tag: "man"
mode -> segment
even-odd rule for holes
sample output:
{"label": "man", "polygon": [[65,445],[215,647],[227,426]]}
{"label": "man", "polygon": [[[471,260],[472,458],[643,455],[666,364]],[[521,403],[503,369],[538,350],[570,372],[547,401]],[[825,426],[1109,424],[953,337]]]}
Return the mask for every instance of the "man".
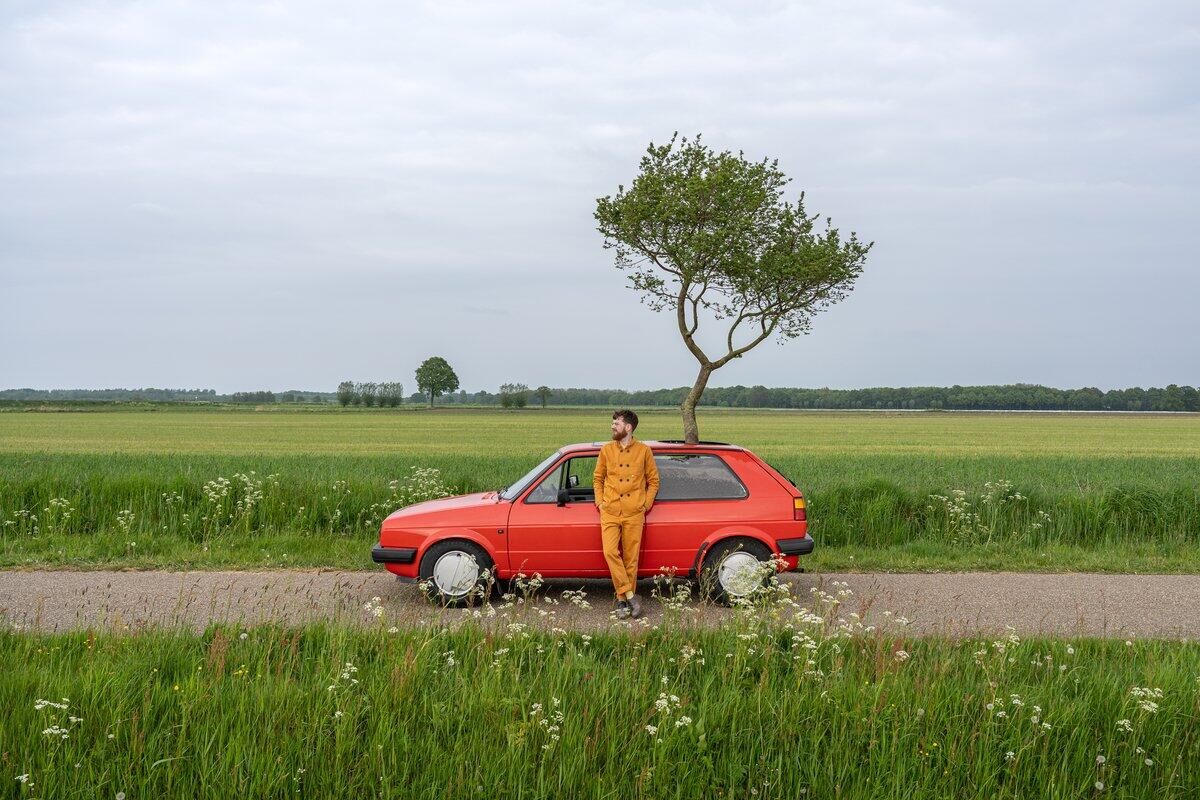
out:
{"label": "man", "polygon": [[632,436],[639,420],[635,412],[621,409],[612,415],[612,439],[601,448],[594,474],[595,501],[600,513],[603,552],[610,570],[616,594],[616,613],[619,618],[640,617],[642,613],[641,603],[636,593],[637,568],[645,515],[653,505],[660,483],[657,469],[651,448]]}

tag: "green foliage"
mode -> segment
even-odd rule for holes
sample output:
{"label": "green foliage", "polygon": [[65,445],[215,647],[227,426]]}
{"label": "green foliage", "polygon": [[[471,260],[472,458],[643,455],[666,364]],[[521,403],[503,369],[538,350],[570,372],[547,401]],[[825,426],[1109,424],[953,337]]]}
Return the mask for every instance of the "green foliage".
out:
{"label": "green foliage", "polygon": [[336,395],[338,403],[344,408],[351,403],[355,395],[355,384],[351,381],[344,381],[338,384]]}
{"label": "green foliage", "polygon": [[545,408],[548,400],[552,392],[551,388],[545,385],[540,385],[535,391],[536,396],[539,398],[542,408]]}
{"label": "green foliage", "polygon": [[439,356],[434,356],[425,360],[416,371],[416,379],[419,391],[427,394],[431,407],[439,395],[459,389],[459,379],[452,368],[445,359]]}
{"label": "green foliage", "polygon": [[615,250],[617,267],[627,272],[631,285],[653,309],[690,310],[692,323],[682,328],[687,336],[694,332],[696,306],[711,310],[717,317],[758,326],[762,339],[777,332],[781,338],[792,338],[808,330],[813,314],[845,297],[860,273],[871,244],[861,244],[853,233],[845,240],[827,218],[824,229],[817,229],[818,216],[806,213],[803,192],[795,202],[784,200],[783,190],[790,181],[772,160],[750,161],[741,153],[715,152],[700,141],[675,136],[666,145],[650,145],[631,186],[598,200],[595,216],[606,247]]}

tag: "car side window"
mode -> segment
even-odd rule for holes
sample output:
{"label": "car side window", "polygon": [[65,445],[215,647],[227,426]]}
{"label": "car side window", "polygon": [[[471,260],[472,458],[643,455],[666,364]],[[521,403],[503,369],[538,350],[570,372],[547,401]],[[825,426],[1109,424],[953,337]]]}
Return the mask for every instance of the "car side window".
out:
{"label": "car side window", "polygon": [[547,503],[556,503],[559,489],[562,485],[566,461],[547,474],[534,488],[528,495],[525,502],[530,504]]}
{"label": "car side window", "polygon": [[594,498],[594,475],[598,459],[598,456],[572,457],[567,463],[567,486],[571,491],[571,495],[573,499],[577,497],[590,499]]}
{"label": "car side window", "polygon": [[571,457],[549,473],[545,477],[528,495],[525,502],[533,504],[546,503],[557,503],[559,490],[564,488],[568,489],[571,501],[594,500],[593,479],[597,461],[597,456]]}
{"label": "car side window", "polygon": [[665,454],[654,456],[660,479],[660,486],[656,500],[739,499],[748,497],[748,491],[740,480],[719,456],[708,454]]}

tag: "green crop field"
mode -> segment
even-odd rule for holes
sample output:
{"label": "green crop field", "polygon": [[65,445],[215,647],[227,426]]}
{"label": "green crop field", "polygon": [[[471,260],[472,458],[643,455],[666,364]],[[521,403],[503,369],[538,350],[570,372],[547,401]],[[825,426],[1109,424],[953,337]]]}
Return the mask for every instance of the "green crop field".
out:
{"label": "green crop field", "polygon": [[[0,412],[0,566],[369,566],[368,553],[381,517],[399,505],[440,492],[479,491],[507,485],[561,444],[608,438],[608,414],[605,409],[493,410],[476,409],[316,410],[189,409],[161,406],[129,411]],[[796,481],[807,492],[817,551],[807,563],[817,569],[1001,568],[1190,571],[1200,568],[1200,415],[841,413],[701,409],[702,436],[748,446]],[[678,437],[681,426],[677,410],[646,410],[637,434],[646,439]]]}
{"label": "green crop field", "polygon": [[1195,798],[1200,792],[1200,649],[1177,641],[1022,640],[1012,635],[983,640],[910,639],[857,621],[835,621],[841,591],[802,611],[787,597],[769,594],[715,631],[692,627],[677,606],[652,628],[622,622],[596,635],[530,625],[531,606],[506,603],[490,621],[399,630],[384,616],[371,627],[212,627],[201,635],[180,631],[60,634],[0,632],[0,726],[7,797],[194,797],[603,798],[620,797],[811,798]]}

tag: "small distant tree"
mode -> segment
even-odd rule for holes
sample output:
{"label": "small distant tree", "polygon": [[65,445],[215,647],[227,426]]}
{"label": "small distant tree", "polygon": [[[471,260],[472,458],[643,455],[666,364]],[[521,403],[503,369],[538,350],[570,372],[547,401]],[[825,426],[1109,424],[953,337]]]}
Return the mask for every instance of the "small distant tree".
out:
{"label": "small distant tree", "polygon": [[439,395],[458,390],[460,381],[454,371],[445,359],[439,356],[434,356],[425,360],[416,371],[416,378],[418,389],[428,397],[430,406],[432,408],[436,399]]}
{"label": "small distant tree", "polygon": [[368,407],[373,407],[377,404],[378,400],[379,385],[374,382],[366,382],[361,385],[361,389],[363,404]]}
{"label": "small distant tree", "polygon": [[[872,243],[862,244],[853,233],[845,240],[826,218],[824,230],[816,228],[819,216],[805,211],[803,192],[795,202],[785,200],[782,193],[789,180],[772,160],[750,161],[740,152],[715,152],[700,141],[674,136],[664,146],[651,143],[630,186],[619,185],[615,195],[598,198],[595,217],[606,248],[615,249],[615,267],[627,273],[630,286],[653,311],[673,310],[683,343],[700,364],[695,383],[681,404],[685,440],[693,444],[699,440],[695,409],[713,372],[774,335],[785,341],[807,332],[816,313],[846,297],[861,272]],[[713,359],[696,338],[702,310],[720,320],[731,320],[722,338],[724,353]]]}
{"label": "small distant tree", "polygon": [[500,401],[503,408],[523,408],[527,405],[529,392],[529,387],[521,383],[505,383],[500,388]]}
{"label": "small distant tree", "polygon": [[379,393],[379,403],[381,407],[396,407],[402,402],[403,394],[403,384],[396,382],[386,382],[380,384]]}
{"label": "small distant tree", "polygon": [[355,394],[355,384],[351,381],[344,381],[338,384],[336,396],[337,400],[342,407],[346,407],[354,400]]}
{"label": "small distant tree", "polygon": [[550,387],[542,385],[535,390],[536,395],[540,400],[542,409],[546,408],[547,400],[551,393]]}

